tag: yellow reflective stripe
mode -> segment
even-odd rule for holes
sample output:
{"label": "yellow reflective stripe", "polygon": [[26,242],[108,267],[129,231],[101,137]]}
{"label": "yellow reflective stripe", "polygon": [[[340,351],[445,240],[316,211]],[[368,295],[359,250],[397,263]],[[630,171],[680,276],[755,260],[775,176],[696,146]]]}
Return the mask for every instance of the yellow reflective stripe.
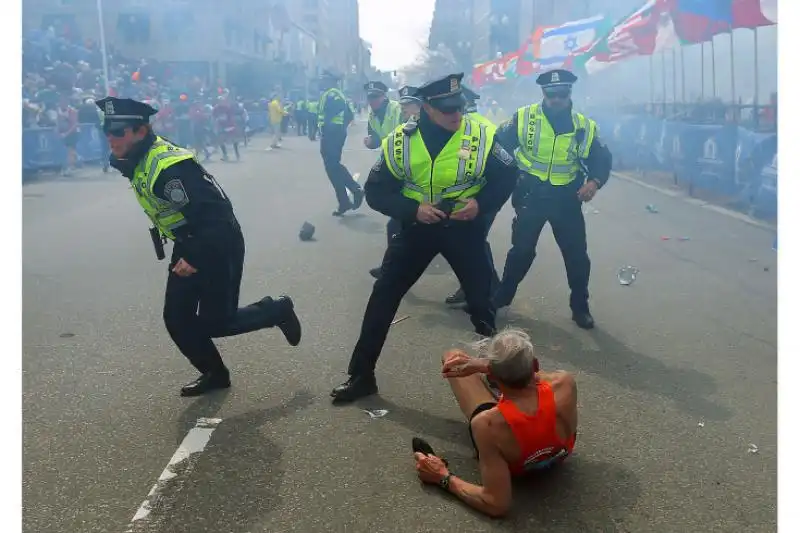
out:
{"label": "yellow reflective stripe", "polygon": [[153,157],[148,165],[147,178],[150,183],[150,189],[155,182],[152,178],[155,175],[157,168],[162,161],[173,158],[181,158],[181,160],[195,157],[191,152],[184,150],[174,150],[160,153]]}
{"label": "yellow reflective stripe", "polygon": [[400,167],[395,157],[394,152],[391,147],[392,146],[387,146],[387,150],[388,154],[384,153],[384,158],[389,166],[391,171],[397,178],[404,179],[405,177],[403,170]]}
{"label": "yellow reflective stripe", "polygon": [[487,147],[487,127],[481,123],[479,126],[479,135],[480,135],[478,148],[476,157],[478,157],[474,171],[474,176],[478,177],[482,176],[484,168],[485,154]]}
{"label": "yellow reflective stripe", "polygon": [[470,181],[442,189],[441,194],[444,195],[456,192],[464,191],[476,186],[483,186],[486,182],[485,178],[481,178],[477,179],[471,180]]}
{"label": "yellow reflective stripe", "polygon": [[472,156],[470,148],[471,148],[471,140],[469,137],[471,134],[471,126],[472,122],[468,118],[465,122],[464,132],[461,145],[461,150],[467,150],[468,152],[467,158],[464,158],[459,155],[459,160],[457,170],[456,183],[462,183],[465,179],[467,159]]}
{"label": "yellow reflective stripe", "polygon": [[412,180],[413,178],[411,165],[410,148],[410,135],[405,135],[403,132],[403,148],[402,146],[403,154],[403,164],[404,178],[407,180]]}

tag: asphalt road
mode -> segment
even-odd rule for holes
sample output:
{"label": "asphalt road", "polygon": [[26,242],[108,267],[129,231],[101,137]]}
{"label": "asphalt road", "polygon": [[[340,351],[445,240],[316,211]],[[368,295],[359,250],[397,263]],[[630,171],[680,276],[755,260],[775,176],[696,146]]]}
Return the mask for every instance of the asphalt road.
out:
{"label": "asphalt road", "polygon": [[[268,152],[263,136],[244,152],[242,163],[211,163],[210,168],[232,198],[248,244],[242,303],[286,292],[294,297],[305,327],[302,345],[292,349],[275,329],[220,342],[235,384],[229,392],[199,399],[180,399],[178,389],[196,375],[171,343],[160,320],[166,264],[154,261],[145,219],[122,177],[93,171],[24,186],[23,283],[24,531],[34,533],[123,533],[183,439],[201,417],[222,418],[204,450],[178,465],[173,479],[162,483],[154,509],[132,529],[152,533],[535,531],[540,532],[759,532],[776,530],[777,435],[776,260],[770,232],[617,178],[586,208],[592,269],[592,309],[599,327],[590,333],[578,330],[571,322],[562,260],[548,229],[540,241],[538,258],[511,310],[500,321],[526,328],[534,338],[545,369],[563,368],[578,374],[581,419],[576,453],[558,472],[516,486],[514,511],[505,521],[483,518],[446,494],[419,486],[409,450],[412,436],[424,435],[464,479],[479,479],[463,420],[438,369],[442,351],[473,338],[467,316],[442,305],[457,283],[446,265],[437,260],[404,301],[397,314],[411,317],[393,327],[377,371],[381,395],[349,407],[332,407],[327,393],[342,380],[373,282],[366,271],[381,260],[385,218],[366,207],[342,220],[329,216],[335,204],[314,142],[288,136],[284,149]],[[376,155],[360,148],[363,125],[351,133],[344,159],[353,172],[367,173]],[[509,205],[496,222],[490,237],[500,269],[509,246],[511,213]],[[628,263],[641,270],[635,284],[624,288],[616,280],[617,268]],[[299,242],[297,232],[305,220],[317,225],[316,242]],[[361,408],[387,408],[388,415],[372,420]],[[657,204],[659,214],[647,213],[646,204]]]}

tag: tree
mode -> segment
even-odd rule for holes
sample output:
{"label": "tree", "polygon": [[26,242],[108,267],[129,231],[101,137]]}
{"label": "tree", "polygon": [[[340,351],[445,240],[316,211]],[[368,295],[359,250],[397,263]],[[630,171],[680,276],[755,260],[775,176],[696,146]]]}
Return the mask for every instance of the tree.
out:
{"label": "tree", "polygon": [[457,63],[451,50],[442,44],[435,49],[428,48],[426,44],[418,42],[419,52],[415,61],[411,64],[398,70],[398,76],[402,84],[415,85],[420,85],[430,80],[445,76],[457,70]]}

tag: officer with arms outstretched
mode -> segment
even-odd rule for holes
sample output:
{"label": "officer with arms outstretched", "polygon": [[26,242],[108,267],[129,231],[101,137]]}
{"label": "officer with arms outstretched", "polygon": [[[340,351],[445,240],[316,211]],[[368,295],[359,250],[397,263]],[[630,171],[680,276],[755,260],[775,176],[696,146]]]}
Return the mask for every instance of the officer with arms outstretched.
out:
{"label": "officer with arms outstretched", "polygon": [[364,316],[360,337],[353,351],[348,372],[350,378],[331,392],[335,401],[351,401],[377,392],[374,370],[394,316],[403,297],[420,277],[436,255],[441,253],[454,270],[464,289],[475,332],[489,337],[495,332],[495,312],[491,303],[491,268],[485,245],[486,213],[496,213],[509,198],[516,182],[516,169],[512,158],[494,139],[494,131],[463,116],[464,100],[461,88],[462,74],[453,74],[420,87],[417,94],[424,102],[418,122],[411,122],[399,127],[383,141],[381,156],[370,172],[365,188],[367,203],[374,209],[401,222],[401,231],[391,240],[380,278],[375,282]]}
{"label": "officer with arms outstretched", "polygon": [[559,69],[541,74],[536,81],[543,89],[543,102],[518,109],[515,116],[500,127],[497,133],[498,140],[508,150],[514,150],[520,173],[519,183],[511,199],[516,215],[512,227],[512,247],[507,256],[501,284],[495,295],[497,309],[510,305],[518,287],[530,268],[535,257],[537,243],[544,225],[549,222],[564,259],[571,294],[570,303],[573,319],[580,328],[589,329],[594,328],[594,319],[590,313],[588,288],[590,268],[582,203],[591,201],[597,192],[609,179],[612,162],[611,152],[599,139],[596,122],[572,109],[571,89],[577,78],[571,72]]}
{"label": "officer with arms outstretched", "polygon": [[291,299],[285,296],[275,300],[269,297],[243,308],[238,308],[239,294],[245,251],[243,236],[229,199],[217,182],[197,161],[192,152],[154,134],[148,119],[157,112],[149,105],[134,100],[109,97],[96,102],[105,114],[103,127],[112,153],[110,164],[130,180],[136,198],[152,223],[151,234],[158,259],[164,259],[163,243],[168,239],[174,242],[167,283],[163,315],[167,330],[179,349],[202,375],[181,389],[182,396],[195,396],[217,389],[230,387],[229,372],[211,338],[237,335],[270,327],[279,327],[290,344],[297,345],[301,337],[301,327]]}

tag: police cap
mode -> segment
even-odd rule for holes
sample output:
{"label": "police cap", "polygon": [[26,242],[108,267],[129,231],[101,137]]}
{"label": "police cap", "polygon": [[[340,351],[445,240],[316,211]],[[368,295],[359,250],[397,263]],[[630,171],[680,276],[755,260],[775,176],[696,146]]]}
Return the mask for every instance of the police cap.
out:
{"label": "police cap", "polygon": [[542,74],[537,77],[536,82],[539,85],[544,89],[555,88],[570,88],[577,81],[577,77],[570,71],[562,69],[556,69],[542,73]]}
{"label": "police cap", "polygon": [[480,99],[480,95],[475,92],[466,86],[462,86],[464,96],[468,103],[473,103]]}
{"label": "police cap", "polygon": [[413,86],[406,85],[400,88],[399,93],[400,97],[399,101],[403,104],[414,103],[420,104],[420,100],[417,96],[418,88]]}
{"label": "police cap", "polygon": [[159,112],[149,104],[131,99],[125,98],[107,97],[95,102],[96,106],[104,112],[104,131],[118,131],[133,127],[137,127],[149,123],[149,118]]}
{"label": "police cap", "polygon": [[370,81],[364,85],[364,89],[367,93],[369,97],[376,97],[384,95],[388,92],[388,88],[383,82],[379,81]]}
{"label": "police cap", "polygon": [[443,109],[450,108],[463,107],[465,103],[461,82],[463,78],[463,73],[451,74],[443,78],[431,81],[418,88],[417,97],[435,108]]}

